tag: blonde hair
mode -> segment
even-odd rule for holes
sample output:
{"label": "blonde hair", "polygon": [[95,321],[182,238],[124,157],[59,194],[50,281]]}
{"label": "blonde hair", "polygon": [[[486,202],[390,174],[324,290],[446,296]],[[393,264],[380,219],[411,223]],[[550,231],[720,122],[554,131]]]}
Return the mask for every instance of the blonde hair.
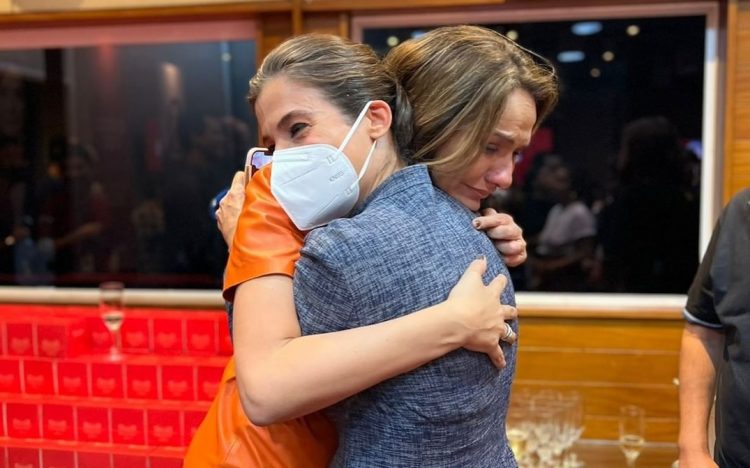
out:
{"label": "blonde hair", "polygon": [[[412,162],[428,164],[434,170],[445,172],[459,171],[474,162],[480,155],[494,127],[502,114],[508,96],[516,89],[522,89],[530,93],[536,104],[537,119],[534,130],[551,111],[558,99],[558,81],[553,67],[544,59],[526,50],[497,32],[477,26],[449,26],[436,29],[416,38],[404,42],[390,51],[383,61],[397,77],[404,88],[413,107],[413,138],[411,146]],[[455,143],[455,151],[436,160],[437,151],[450,142]]]}
{"label": "blonde hair", "polygon": [[412,136],[412,110],[405,93],[397,79],[369,46],[349,41],[338,36],[323,34],[306,34],[289,39],[270,52],[250,82],[249,101],[253,106],[267,81],[278,76],[283,76],[305,86],[317,89],[342,111],[352,122],[369,100],[383,100],[390,106],[392,114],[391,131],[398,154],[405,158]]}

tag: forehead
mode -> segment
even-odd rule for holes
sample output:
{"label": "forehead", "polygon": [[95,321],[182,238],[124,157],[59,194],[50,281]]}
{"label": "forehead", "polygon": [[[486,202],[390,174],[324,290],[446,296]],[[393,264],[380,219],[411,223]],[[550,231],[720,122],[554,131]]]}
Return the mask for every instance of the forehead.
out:
{"label": "forehead", "polygon": [[330,106],[321,91],[311,86],[305,85],[283,76],[278,76],[267,81],[261,91],[255,104],[255,111],[260,125],[269,124],[274,125],[285,115],[292,111],[311,112]]}
{"label": "forehead", "polygon": [[525,145],[529,143],[537,117],[536,108],[536,104],[530,93],[522,89],[515,89],[508,97],[506,101],[505,107],[495,127],[495,131],[503,136],[513,140],[518,144]]}

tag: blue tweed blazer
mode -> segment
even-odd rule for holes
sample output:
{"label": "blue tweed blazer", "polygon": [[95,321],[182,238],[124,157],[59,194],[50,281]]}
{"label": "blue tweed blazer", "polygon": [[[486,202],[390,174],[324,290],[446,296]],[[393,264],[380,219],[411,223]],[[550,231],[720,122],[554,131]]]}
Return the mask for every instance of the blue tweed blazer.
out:
{"label": "blue tweed blazer", "polygon": [[[353,217],[336,221],[309,234],[294,276],[295,303],[303,334],[317,334],[370,325],[399,317],[443,301],[471,261],[481,254],[488,258],[486,281],[500,273],[509,275],[490,239],[472,227],[471,222],[476,215],[432,184],[427,167],[416,165],[400,170],[381,185],[356,209]],[[504,424],[515,363],[516,347],[503,345],[508,366],[502,370],[496,369],[485,354],[459,349],[417,369],[379,384],[332,407],[329,411],[339,431],[339,448],[332,463],[334,467],[390,468],[399,467],[515,467],[516,463],[506,440]],[[510,283],[499,300],[506,304],[515,304],[513,287]]]}

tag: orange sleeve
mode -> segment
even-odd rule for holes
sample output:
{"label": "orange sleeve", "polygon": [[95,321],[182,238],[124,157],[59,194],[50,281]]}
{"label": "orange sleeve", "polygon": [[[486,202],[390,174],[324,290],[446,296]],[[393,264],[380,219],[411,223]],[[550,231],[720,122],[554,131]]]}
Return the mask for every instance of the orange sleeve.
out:
{"label": "orange sleeve", "polygon": [[246,281],[269,274],[281,274],[292,276],[304,241],[304,234],[296,228],[272,194],[270,184],[272,164],[268,164],[255,173],[251,182],[246,185],[246,196],[238,222],[236,232],[231,246],[224,280],[223,293],[224,298],[229,301],[233,300],[235,290],[238,285]]}

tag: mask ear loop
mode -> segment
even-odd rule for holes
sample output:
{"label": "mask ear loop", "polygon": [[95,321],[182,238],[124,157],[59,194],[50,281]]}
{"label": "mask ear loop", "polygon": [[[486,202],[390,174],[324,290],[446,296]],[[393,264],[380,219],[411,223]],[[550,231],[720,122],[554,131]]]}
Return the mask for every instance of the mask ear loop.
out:
{"label": "mask ear loop", "polygon": [[[364,118],[370,106],[373,101],[368,101],[360,113],[338,149],[339,154],[343,153],[343,149],[347,145]],[[357,179],[347,191],[348,192],[352,191],[358,184],[366,172],[377,144],[377,139],[371,147],[364,164],[358,175]]]}
{"label": "mask ear loop", "polygon": [[358,128],[361,122],[364,118],[370,106],[373,101],[368,101],[360,113],[342,142],[337,151],[340,153],[342,153],[344,149],[351,139]]}
{"label": "mask ear loop", "polygon": [[366,172],[371,160],[371,157],[377,145],[377,141],[378,140],[374,141],[368,154],[364,164],[359,174],[357,180],[357,184],[360,181]]}

